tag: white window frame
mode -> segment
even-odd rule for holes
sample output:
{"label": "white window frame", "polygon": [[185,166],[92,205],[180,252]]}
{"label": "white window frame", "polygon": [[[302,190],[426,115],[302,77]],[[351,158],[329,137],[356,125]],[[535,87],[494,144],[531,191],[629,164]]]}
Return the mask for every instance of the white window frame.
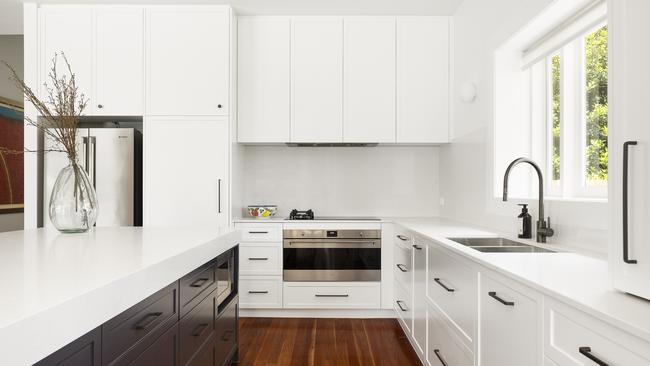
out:
{"label": "white window frame", "polygon": [[[607,199],[607,185],[595,187],[587,185],[586,144],[586,82],[584,38],[607,24],[604,20],[597,23],[576,37],[537,62],[539,70],[542,63],[545,76],[545,85],[536,85],[531,82],[531,95],[546,95],[545,107],[543,111],[533,111],[533,113],[545,113],[542,118],[532,118],[539,123],[545,123],[545,150],[543,154],[547,196],[559,199]],[[554,184],[552,177],[553,168],[552,163],[553,139],[552,132],[552,57],[560,55],[560,186]],[[533,72],[533,67],[529,67],[529,72]],[[537,93],[532,92],[533,88],[537,89]],[[533,140],[540,137],[532,136]]]}

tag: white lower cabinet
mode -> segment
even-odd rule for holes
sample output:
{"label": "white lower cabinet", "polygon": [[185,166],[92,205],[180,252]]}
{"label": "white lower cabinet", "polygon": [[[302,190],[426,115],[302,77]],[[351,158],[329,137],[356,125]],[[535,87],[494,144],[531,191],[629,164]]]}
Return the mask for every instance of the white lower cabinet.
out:
{"label": "white lower cabinet", "polygon": [[584,313],[571,308],[559,302],[546,298],[544,309],[544,352],[546,356],[557,364],[563,366],[593,365],[597,364],[635,366],[650,365],[650,344],[630,336]]}
{"label": "white lower cabinet", "polygon": [[542,330],[540,324],[540,300],[538,295],[502,277],[497,278],[482,271],[480,278],[479,294],[480,322],[479,349],[481,366],[518,365],[532,366],[541,364],[542,358],[540,337]]}
{"label": "white lower cabinet", "polygon": [[282,246],[275,243],[243,243],[240,245],[239,258],[239,272],[241,276],[258,275],[269,275],[282,276]]}
{"label": "white lower cabinet", "polygon": [[402,284],[395,282],[393,292],[394,290],[394,308],[398,316],[398,319],[407,334],[411,335],[413,326],[412,293],[408,289],[403,288]]}
{"label": "white lower cabinet", "polygon": [[246,276],[239,279],[239,304],[240,308],[282,308],[282,277],[278,276]]}
{"label": "white lower cabinet", "polygon": [[426,311],[426,326],[427,332],[426,361],[427,365],[434,366],[470,366],[474,365],[474,356],[472,350],[465,345],[454,333],[452,329],[447,324],[442,314],[434,307],[429,304]]}
{"label": "white lower cabinet", "polygon": [[421,354],[424,354],[426,347],[426,338],[427,334],[426,321],[426,276],[427,272],[426,265],[427,258],[426,254],[428,243],[419,237],[415,237],[413,247],[413,320],[413,337],[415,341],[415,346],[419,348],[417,351]]}
{"label": "white lower cabinet", "polygon": [[284,308],[293,309],[379,309],[380,305],[380,282],[355,282],[345,283],[323,282],[284,282],[283,295]]}

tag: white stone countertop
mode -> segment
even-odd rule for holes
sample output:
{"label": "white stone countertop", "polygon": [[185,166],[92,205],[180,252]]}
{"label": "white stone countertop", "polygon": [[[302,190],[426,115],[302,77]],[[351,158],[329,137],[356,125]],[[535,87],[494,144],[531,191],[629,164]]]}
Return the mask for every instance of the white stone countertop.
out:
{"label": "white stone countertop", "polygon": [[96,228],[84,234],[62,234],[54,230],[41,229],[0,233],[0,356],[2,365],[30,365],[40,360],[222,253],[239,243],[239,232],[230,229],[116,227],[112,228]]}

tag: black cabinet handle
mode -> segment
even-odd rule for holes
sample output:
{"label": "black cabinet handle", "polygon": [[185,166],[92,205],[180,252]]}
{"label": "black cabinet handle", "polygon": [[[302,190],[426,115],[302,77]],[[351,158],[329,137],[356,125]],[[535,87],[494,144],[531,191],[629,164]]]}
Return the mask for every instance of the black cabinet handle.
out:
{"label": "black cabinet handle", "polygon": [[342,298],[346,298],[350,296],[347,294],[315,294],[315,297],[327,297]]}
{"label": "black cabinet handle", "polygon": [[139,321],[133,327],[137,330],[143,330],[145,329],[153,323],[158,317],[162,315],[162,312],[153,312],[146,315]]}
{"label": "black cabinet handle", "polygon": [[441,282],[440,278],[434,278],[434,281],[437,283],[447,291],[450,292],[454,292],[455,290],[456,289],[448,287],[443,283]]}
{"label": "black cabinet handle", "polygon": [[515,303],[511,301],[507,301],[497,296],[496,292],[488,292],[488,295],[493,298],[495,299],[504,305],[509,306],[514,306],[515,304]]}
{"label": "black cabinet handle", "polygon": [[231,330],[228,330],[224,332],[221,338],[221,341],[225,342],[229,341],[232,334],[234,334],[235,333]]}
{"label": "black cabinet handle", "polygon": [[423,249],[422,246],[417,245],[413,245],[411,246],[417,250],[421,250]]}
{"label": "black cabinet handle", "polygon": [[637,145],[637,141],[627,141],[624,143],[623,160],[623,188],[622,193],[623,197],[622,202],[622,215],[623,237],[623,259],[625,263],[630,264],[636,264],[638,260],[630,259],[629,257],[628,244],[628,174],[629,146]]}
{"label": "black cabinet handle", "polygon": [[601,360],[595,356],[591,353],[591,348],[589,347],[579,347],[579,352],[586,357],[595,363],[601,366],[609,366],[609,364]]}
{"label": "black cabinet handle", "polygon": [[408,308],[403,306],[403,301],[397,300],[396,302],[398,306],[401,310],[401,311],[405,312],[408,311]]}
{"label": "black cabinet handle", "polygon": [[200,278],[190,284],[190,287],[200,288],[201,287],[207,282],[210,280],[207,278]]}
{"label": "black cabinet handle", "polygon": [[396,267],[400,269],[400,271],[404,272],[408,272],[408,270],[405,265],[401,264],[396,264]]}
{"label": "black cabinet handle", "polygon": [[268,234],[268,231],[249,231],[249,234]]}
{"label": "black cabinet handle", "polygon": [[248,259],[252,261],[265,261],[269,259],[268,257],[249,257]]}
{"label": "black cabinet handle", "polygon": [[222,179],[218,179],[218,213],[222,213],[221,194],[221,185]]}
{"label": "black cabinet handle", "polygon": [[409,238],[403,235],[396,235],[397,238],[403,241],[408,241],[409,239]]}
{"label": "black cabinet handle", "polygon": [[434,349],[434,352],[437,357],[443,366],[448,366],[448,365],[444,358],[443,358],[439,349]]}
{"label": "black cabinet handle", "polygon": [[210,325],[207,323],[204,323],[200,324],[195,328],[191,334],[194,337],[198,337],[202,335],[208,327]]}
{"label": "black cabinet handle", "polygon": [[104,107],[102,104],[98,104],[97,106],[100,110],[101,109]]}
{"label": "black cabinet handle", "polygon": [[249,294],[267,294],[270,292],[268,291],[248,291]]}

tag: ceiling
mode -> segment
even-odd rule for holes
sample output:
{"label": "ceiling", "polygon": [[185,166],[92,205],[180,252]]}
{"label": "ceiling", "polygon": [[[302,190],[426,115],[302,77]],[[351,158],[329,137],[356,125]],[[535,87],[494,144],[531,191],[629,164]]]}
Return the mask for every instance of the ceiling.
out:
{"label": "ceiling", "polygon": [[[323,15],[452,15],[463,0],[194,0],[190,2],[196,4],[231,4],[238,14],[248,15],[252,14]],[[22,0],[0,0],[0,34],[22,34]],[[107,0],[42,0],[37,3],[80,3],[141,4],[190,3],[182,0],[123,0],[119,1]]]}

